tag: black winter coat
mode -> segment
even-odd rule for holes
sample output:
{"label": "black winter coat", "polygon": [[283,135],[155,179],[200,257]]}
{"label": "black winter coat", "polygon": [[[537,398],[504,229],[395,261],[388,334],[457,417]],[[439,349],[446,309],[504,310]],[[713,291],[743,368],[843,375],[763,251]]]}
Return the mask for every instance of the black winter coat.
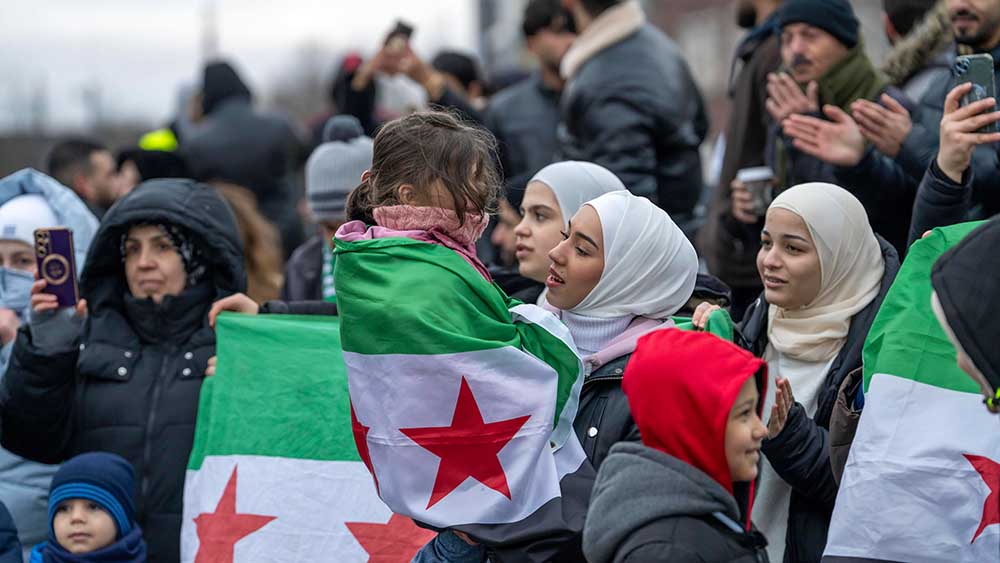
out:
{"label": "black winter coat", "polygon": [[304,145],[289,122],[279,116],[262,114],[255,111],[247,98],[228,98],[223,100],[191,137],[187,139],[181,149],[190,166],[195,178],[205,181],[220,180],[243,186],[254,193],[262,214],[279,228],[284,248],[284,256],[288,256],[304,239],[300,220],[294,207],[298,196],[292,175],[303,160]]}
{"label": "black winter coat", "polygon": [[574,428],[586,454],[595,470],[599,469],[612,446],[621,441],[640,442],[639,431],[632,417],[627,398],[621,386],[625,368],[632,354],[628,354],[608,362],[593,372],[585,379],[580,398],[580,406],[574,424]]}
{"label": "black winter coat", "polygon": [[[829,423],[840,386],[848,374],[861,366],[863,345],[880,306],[899,269],[899,255],[888,242],[879,238],[886,269],[878,296],[852,319],[846,342],[831,366],[819,395],[817,412],[811,420],[798,402],[792,407],[784,429],[776,438],[764,441],[762,451],[778,475],[792,487],[784,562],[789,563],[819,563],[826,544],[828,530],[838,488],[830,463]],[[748,309],[743,320],[737,327],[741,346],[762,358],[768,345],[767,329],[769,305],[762,294]]]}
{"label": "black winter coat", "polygon": [[934,228],[952,225],[966,221],[972,207],[972,171],[966,171],[960,183],[955,183],[940,170],[935,159],[931,163],[919,186],[913,208],[908,243],[911,245],[922,237],[923,233]]}
{"label": "black winter coat", "polygon": [[286,264],[284,284],[282,288],[281,299],[285,301],[304,301],[319,300],[323,299],[322,280],[323,256],[322,244],[324,244],[322,238],[318,235],[314,235],[294,251]]}
{"label": "black winter coat", "polygon": [[545,86],[540,73],[536,72],[530,77],[497,93],[492,99],[485,115],[485,125],[497,138],[501,164],[504,174],[508,200],[514,208],[519,208],[527,184],[533,175],[554,160],[557,147],[557,130],[559,122],[559,104],[560,92],[552,90]]}
{"label": "black winter coat", "polygon": [[718,185],[715,190],[703,227],[699,232],[699,252],[706,258],[710,271],[735,288],[760,290],[761,284],[756,265],[756,256],[760,246],[760,226],[741,223],[732,214],[731,185],[740,169],[764,165],[770,118],[766,108],[768,75],[779,68],[781,61],[775,14],[746,37],[738,46],[732,68],[742,67],[734,78],[729,91],[732,107],[726,131],[726,146]]}
{"label": "black winter coat", "polygon": [[[208,325],[207,312],[214,300],[246,289],[241,243],[234,217],[226,202],[210,187],[187,180],[168,179],[146,182],[116,204],[105,216],[89,252],[81,280],[81,294],[88,302],[89,316],[81,323],[71,321],[68,310],[21,327],[0,395],[2,410],[2,443],[5,448],[34,461],[54,464],[86,451],[108,451],[124,456],[136,469],[137,518],[147,540],[150,562],[178,562],[184,477],[193,441],[200,391],[207,360],[215,354],[215,333]],[[130,224],[166,222],[186,228],[210,265],[205,280],[156,306],[151,299],[141,301],[130,296],[122,270],[120,243]]]}
{"label": "black winter coat", "polygon": [[562,160],[579,160],[597,163],[614,172],[633,193],[648,198],[665,210],[679,223],[694,210],[703,187],[699,147],[707,135],[708,121],[702,96],[677,45],[665,35],[650,24],[643,24],[637,31],[623,40],[606,48],[587,60],[565,87],[561,104],[560,148]]}
{"label": "black winter coat", "polygon": [[[919,237],[923,232],[917,223],[930,226],[923,229],[970,220],[984,219],[1000,213],[1000,190],[996,189],[996,177],[1000,169],[1000,155],[997,144],[980,145],[974,149],[969,170],[963,178],[961,193],[956,193],[960,187],[945,179],[944,183],[936,182],[945,178],[938,170],[938,178],[927,179],[934,173],[928,166],[935,162],[939,144],[938,124],[943,114],[943,104],[948,93],[955,85],[953,80],[936,80],[928,90],[920,109],[920,123],[916,123],[897,160],[913,178],[923,178],[917,193],[910,236],[911,241]],[[1000,46],[996,46],[991,53],[994,59],[995,80],[1000,88]],[[935,126],[922,126],[928,122]]]}

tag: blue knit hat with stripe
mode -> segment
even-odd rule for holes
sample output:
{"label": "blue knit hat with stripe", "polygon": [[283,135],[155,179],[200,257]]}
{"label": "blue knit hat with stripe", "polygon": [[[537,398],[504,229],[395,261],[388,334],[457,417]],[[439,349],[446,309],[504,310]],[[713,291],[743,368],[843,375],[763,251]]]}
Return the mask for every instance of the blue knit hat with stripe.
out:
{"label": "blue knit hat with stripe", "polygon": [[132,466],[123,458],[115,454],[100,452],[80,454],[62,465],[53,478],[50,489],[48,511],[51,536],[55,536],[52,524],[58,507],[63,502],[72,499],[85,499],[95,502],[110,514],[116,525],[119,539],[128,534],[135,525],[135,507],[133,499],[135,476]]}

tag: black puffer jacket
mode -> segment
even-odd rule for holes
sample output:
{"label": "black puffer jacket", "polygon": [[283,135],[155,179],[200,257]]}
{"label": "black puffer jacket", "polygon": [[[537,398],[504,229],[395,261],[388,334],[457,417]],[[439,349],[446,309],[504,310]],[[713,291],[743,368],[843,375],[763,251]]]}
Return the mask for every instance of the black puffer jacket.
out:
{"label": "black puffer jacket", "polygon": [[[775,471],[793,488],[786,534],[785,563],[817,563],[821,560],[838,488],[830,464],[829,424],[839,389],[847,375],[861,366],[864,341],[881,304],[898,271],[900,263],[896,250],[884,239],[879,239],[885,266],[885,271],[878,296],[866,307],[852,318],[846,342],[830,368],[819,394],[817,412],[811,420],[798,402],[792,407],[784,429],[776,438],[764,441],[762,449]],[[769,305],[762,294],[748,309],[743,320],[737,327],[740,344],[758,357],[763,357],[768,344],[767,330]]]}
{"label": "black puffer jacket", "polygon": [[650,198],[679,222],[696,207],[703,185],[699,147],[707,134],[708,122],[703,100],[677,44],[650,24],[644,24],[627,38],[604,49],[585,62],[565,88],[561,104],[562,122],[559,133],[561,159],[589,161],[604,166],[616,174],[632,193]]}
{"label": "black puffer jacket", "polygon": [[639,432],[631,414],[627,398],[621,388],[621,384],[625,368],[632,354],[627,354],[605,364],[588,376],[585,380],[581,394],[579,411],[574,422],[574,428],[583,447],[595,470],[599,469],[613,445],[621,441],[640,442]]}
{"label": "black puffer jacket", "polygon": [[[178,562],[184,476],[193,440],[200,390],[207,361],[215,352],[215,336],[206,319],[212,301],[246,288],[241,245],[234,217],[226,202],[211,188],[191,181],[171,179],[147,181],[115,205],[103,219],[81,278],[81,295],[88,300],[89,315],[80,327],[64,310],[21,328],[1,393],[3,447],[28,459],[53,464],[87,451],[109,451],[125,457],[137,471],[137,516],[148,544],[150,562]],[[166,222],[186,228],[211,265],[205,280],[156,306],[150,299],[139,301],[129,294],[123,272],[120,241],[128,226],[137,222]]]}

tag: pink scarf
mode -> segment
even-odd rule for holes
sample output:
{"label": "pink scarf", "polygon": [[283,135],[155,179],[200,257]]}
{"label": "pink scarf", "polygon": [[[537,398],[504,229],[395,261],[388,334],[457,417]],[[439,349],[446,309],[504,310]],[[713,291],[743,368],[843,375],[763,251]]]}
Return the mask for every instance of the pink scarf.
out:
{"label": "pink scarf", "polygon": [[367,228],[361,221],[353,221],[345,224],[338,230],[336,238],[347,241],[394,237],[403,237],[444,246],[458,253],[488,281],[492,282],[492,277],[476,253],[475,243],[482,234],[488,222],[488,216],[484,214],[480,216],[467,215],[465,224],[461,226],[457,215],[454,211],[433,207],[419,207],[398,205],[374,208],[373,215],[378,226]]}

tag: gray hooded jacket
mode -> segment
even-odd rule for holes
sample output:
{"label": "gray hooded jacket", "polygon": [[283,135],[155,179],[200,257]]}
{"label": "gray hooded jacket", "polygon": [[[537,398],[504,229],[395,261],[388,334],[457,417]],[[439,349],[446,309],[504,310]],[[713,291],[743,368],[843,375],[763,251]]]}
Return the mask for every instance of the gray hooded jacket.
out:
{"label": "gray hooded jacket", "polygon": [[767,563],[765,543],[759,533],[746,533],[740,527],[741,515],[735,498],[706,473],[670,455],[637,443],[624,442],[614,446],[599,470],[584,531],[583,546],[586,557],[591,563],[658,562],[714,562]]}

